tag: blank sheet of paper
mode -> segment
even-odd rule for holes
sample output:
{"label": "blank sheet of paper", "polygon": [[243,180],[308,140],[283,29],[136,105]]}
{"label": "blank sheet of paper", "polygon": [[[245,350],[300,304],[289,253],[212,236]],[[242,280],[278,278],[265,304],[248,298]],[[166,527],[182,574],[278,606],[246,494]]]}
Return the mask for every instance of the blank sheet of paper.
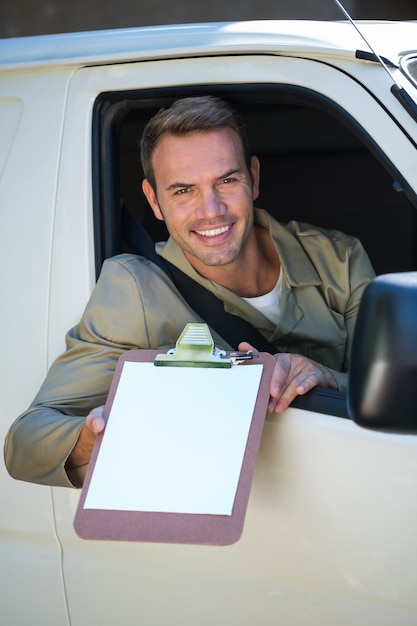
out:
{"label": "blank sheet of paper", "polygon": [[234,366],[230,369],[166,367],[156,367],[151,363],[125,361],[84,505],[84,509],[94,509],[222,515],[231,515],[263,368],[262,364]]}

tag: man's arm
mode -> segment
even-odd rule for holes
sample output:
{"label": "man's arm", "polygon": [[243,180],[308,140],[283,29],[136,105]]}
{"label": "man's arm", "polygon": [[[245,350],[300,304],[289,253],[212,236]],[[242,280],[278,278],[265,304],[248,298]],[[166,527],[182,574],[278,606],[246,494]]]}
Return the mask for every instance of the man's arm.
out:
{"label": "man's arm", "polygon": [[94,440],[94,434],[97,424],[92,420],[93,428],[91,434],[85,420],[95,407],[103,406],[106,400],[118,359],[125,351],[139,346],[148,347],[142,305],[140,301],[136,278],[122,263],[114,260],[106,264],[80,323],[66,335],[67,349],[52,365],[40,390],[29,409],[13,423],[6,438],[4,453],[7,470],[16,479],[48,485],[67,486],[80,486],[81,472],[72,471],[89,458]]}
{"label": "man's arm", "polygon": [[[375,275],[374,271],[368,256],[359,240],[353,237],[348,237],[349,244],[346,249],[346,259],[344,263],[346,270],[345,292],[339,291],[340,299],[339,310],[343,312],[346,335],[345,363],[342,372],[336,372],[313,360],[299,354],[281,353],[275,355],[276,364],[271,381],[270,393],[269,412],[282,413],[298,395],[303,395],[317,386],[333,389],[346,388],[347,382],[347,372],[355,327],[361,299],[366,286]],[[246,342],[239,344],[239,349],[245,351],[254,348]],[[345,246],[344,239],[341,246]]]}

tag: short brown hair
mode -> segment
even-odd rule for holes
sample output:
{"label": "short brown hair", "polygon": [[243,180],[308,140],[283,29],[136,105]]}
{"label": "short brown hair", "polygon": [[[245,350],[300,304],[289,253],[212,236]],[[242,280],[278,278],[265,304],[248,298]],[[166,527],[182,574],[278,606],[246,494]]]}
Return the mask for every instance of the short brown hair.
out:
{"label": "short brown hair", "polygon": [[211,96],[200,96],[183,98],[176,101],[168,108],[159,110],[157,114],[149,120],[145,128],[140,143],[140,154],[144,175],[156,192],[155,178],[152,161],[153,152],[162,136],[168,134],[182,136],[195,132],[205,132],[225,128],[229,128],[235,131],[241,140],[247,165],[250,172],[250,152],[244,124],[240,117],[229,104],[217,97]]}

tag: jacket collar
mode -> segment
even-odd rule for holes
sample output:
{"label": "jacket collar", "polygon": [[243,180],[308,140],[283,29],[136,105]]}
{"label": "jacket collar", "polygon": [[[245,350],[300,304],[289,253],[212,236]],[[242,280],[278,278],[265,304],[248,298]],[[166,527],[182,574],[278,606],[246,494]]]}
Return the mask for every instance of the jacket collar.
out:
{"label": "jacket collar", "polygon": [[273,218],[265,211],[261,209],[257,209],[255,214],[257,223],[264,227],[268,228],[277,251],[280,258],[283,276],[291,287],[302,287],[312,285],[318,285],[322,282],[316,270],[298,239],[292,231],[296,223],[292,222],[286,226],[281,224]]}

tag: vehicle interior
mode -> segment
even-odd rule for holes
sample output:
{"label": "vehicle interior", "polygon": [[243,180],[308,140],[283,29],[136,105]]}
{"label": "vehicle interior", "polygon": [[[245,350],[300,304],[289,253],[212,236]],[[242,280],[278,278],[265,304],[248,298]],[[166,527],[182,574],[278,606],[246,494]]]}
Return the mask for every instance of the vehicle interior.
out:
{"label": "vehicle interior", "polygon": [[[275,218],[284,223],[294,219],[325,227],[338,229],[358,237],[367,251],[377,274],[417,270],[417,201],[397,172],[362,128],[341,109],[318,94],[290,86],[265,85],[261,86],[232,86],[202,87],[153,90],[119,94],[115,93],[103,94],[96,102],[93,130],[94,213],[97,275],[105,258],[124,251],[142,252],[133,248],[124,230],[123,212],[127,210],[143,225],[154,241],[166,240],[167,233],[163,223],[155,219],[143,196],[141,188],[142,174],[139,156],[138,142],[147,120],[162,106],[167,106],[178,97],[210,93],[226,98],[244,118],[252,151],[261,159],[261,188],[257,206],[267,209]],[[345,415],[344,399],[336,414]],[[320,411],[336,413],[333,405],[328,411],[323,406]]]}
{"label": "vehicle interior", "polygon": [[94,123],[94,203],[97,253],[96,262],[98,274],[104,259],[125,249],[121,218],[121,207],[127,207],[145,226],[154,241],[167,239],[165,225],[154,218],[141,191],[142,174],[139,156],[138,143],[147,120],[161,107],[184,95],[211,93],[225,98],[240,112],[245,121],[252,150],[261,160],[261,191],[256,205],[266,209],[276,218],[284,223],[294,219],[329,228],[335,228],[359,237],[368,253],[377,274],[417,269],[417,201],[406,189],[404,183],[365,133],[335,105],[316,95],[294,87],[279,87],[275,85],[246,89],[233,87],[165,90],[123,94],[104,94],[97,102]]}

